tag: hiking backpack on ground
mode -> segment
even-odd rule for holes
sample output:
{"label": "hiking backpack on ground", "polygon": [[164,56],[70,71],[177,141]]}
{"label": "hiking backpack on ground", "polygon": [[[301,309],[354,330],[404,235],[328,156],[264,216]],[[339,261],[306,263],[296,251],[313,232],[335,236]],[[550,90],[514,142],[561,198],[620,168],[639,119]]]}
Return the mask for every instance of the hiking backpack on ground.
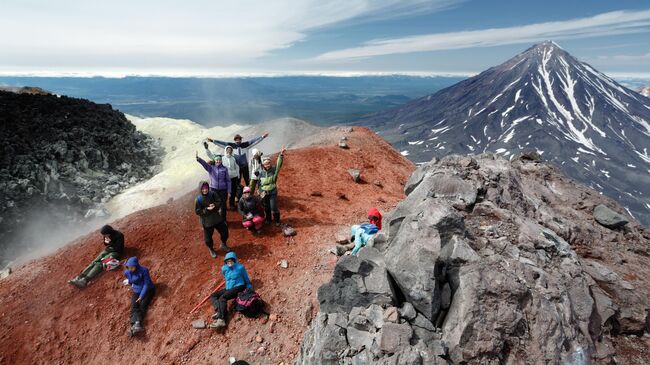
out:
{"label": "hiking backpack on ground", "polygon": [[264,303],[259,295],[252,289],[248,288],[241,292],[240,292],[235,300],[235,310],[242,313],[247,317],[254,318],[258,317],[260,314],[265,313],[264,308]]}

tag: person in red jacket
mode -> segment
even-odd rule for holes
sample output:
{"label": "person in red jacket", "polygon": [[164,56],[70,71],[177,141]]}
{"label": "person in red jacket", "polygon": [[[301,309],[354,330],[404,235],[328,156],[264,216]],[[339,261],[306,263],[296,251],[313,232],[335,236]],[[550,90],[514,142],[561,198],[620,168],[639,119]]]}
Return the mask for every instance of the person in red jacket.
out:
{"label": "person in red jacket", "polygon": [[370,224],[373,224],[377,226],[380,231],[382,228],[382,220],[383,218],[381,214],[378,210],[378,209],[373,207],[368,210],[368,219]]}

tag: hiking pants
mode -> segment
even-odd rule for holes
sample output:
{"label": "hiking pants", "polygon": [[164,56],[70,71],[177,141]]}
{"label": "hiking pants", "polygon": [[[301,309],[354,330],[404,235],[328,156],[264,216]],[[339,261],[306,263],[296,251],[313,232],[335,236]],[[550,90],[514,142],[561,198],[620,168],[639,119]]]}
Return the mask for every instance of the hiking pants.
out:
{"label": "hiking pants", "polygon": [[113,257],[111,258],[119,259],[119,254],[116,252],[111,252],[104,250],[82,271],[80,275],[87,279],[91,279],[101,272],[103,271],[102,260],[108,257]]}
{"label": "hiking pants", "polygon": [[152,287],[139,303],[135,302],[139,298],[139,294],[132,293],[131,302],[131,311],[130,322],[132,326],[136,321],[142,324],[147,312],[148,307],[152,300],[155,293],[155,287]]}
{"label": "hiking pants", "polygon": [[270,222],[272,218],[271,212],[279,217],[280,212],[277,206],[277,189],[273,189],[271,192],[267,192],[263,199],[263,203],[265,210],[265,217],[266,221]]}
{"label": "hiking pants", "polygon": [[231,192],[229,198],[229,204],[231,209],[232,209],[236,208],[235,201],[235,197],[239,198],[239,194],[240,194],[239,190],[240,182],[240,178],[238,177],[234,177],[236,178],[231,178]]}
{"label": "hiking pants", "polygon": [[219,196],[221,204],[219,208],[219,212],[222,217],[223,217],[224,221],[226,220],[228,194],[227,189],[211,189]]}
{"label": "hiking pants", "polygon": [[246,289],[246,285],[242,285],[227,289],[222,289],[212,294],[210,298],[216,313],[218,314],[217,318],[226,319],[227,313],[227,301],[236,298],[238,294]]}
{"label": "hiking pants", "polygon": [[243,178],[245,183],[245,186],[248,186],[250,181],[249,170],[249,169],[248,165],[242,166],[241,165],[239,166],[240,170],[240,178]]}
{"label": "hiking pants", "polygon": [[253,226],[255,230],[259,230],[262,228],[264,220],[265,219],[258,215],[255,215],[251,220],[247,220],[243,221],[243,226],[248,229],[253,228]]}
{"label": "hiking pants", "polygon": [[205,243],[209,248],[214,249],[214,243],[212,238],[215,228],[219,232],[221,241],[222,244],[226,245],[229,235],[228,228],[224,220],[215,226],[209,227],[203,227],[204,231],[204,239]]}
{"label": "hiking pants", "polygon": [[255,194],[255,190],[258,183],[258,179],[251,179],[249,187],[250,187],[251,191],[251,195],[253,195]]}

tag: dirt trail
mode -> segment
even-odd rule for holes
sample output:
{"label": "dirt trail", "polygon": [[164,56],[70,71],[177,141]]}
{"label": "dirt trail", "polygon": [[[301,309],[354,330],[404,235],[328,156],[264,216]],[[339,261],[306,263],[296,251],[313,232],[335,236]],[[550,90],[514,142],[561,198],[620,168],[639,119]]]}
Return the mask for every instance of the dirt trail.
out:
{"label": "dirt trail", "polygon": [[[202,240],[202,231],[193,210],[194,191],[170,203],[134,213],[110,224],[126,234],[127,255],[138,255],[143,265],[149,268],[157,288],[157,295],[147,316],[145,336],[134,339],[126,337],[130,289],[121,285],[122,275],[117,271],[102,274],[83,291],[73,288],[65,282],[81,270],[102,247],[96,232],[83,237],[52,255],[27,264],[0,282],[0,364],[99,364],[103,363],[166,364],[225,364],[230,355],[254,364],[288,364],[292,362],[312,312],[317,310],[316,289],[330,277],[335,257],[328,253],[336,233],[365,218],[366,209],[373,205],[386,212],[403,198],[403,184],[415,167],[372,132],[356,127],[352,133],[331,129],[330,142],[344,134],[348,135],[350,149],[344,150],[332,145],[311,147],[288,151],[279,181],[281,218],[298,230],[294,245],[287,245],[278,227],[266,227],[263,235],[257,238],[241,227],[239,215],[231,210],[228,215],[231,236],[229,243],[247,269],[255,287],[269,305],[270,312],[278,316],[278,320],[249,319],[231,312],[228,329],[224,334],[209,330],[194,330],[189,323],[196,318],[209,320],[212,310],[208,302],[194,315],[187,314],[221,279],[222,252],[216,260],[211,258]],[[347,168],[361,168],[364,182],[355,185],[347,172]],[[283,270],[277,264],[282,259],[288,259],[289,267]],[[260,347],[265,347],[265,354],[249,354]],[[263,338],[262,344],[255,342],[256,334]],[[312,196],[312,192],[320,192],[323,196]],[[345,194],[348,200],[340,199],[339,194]]]}

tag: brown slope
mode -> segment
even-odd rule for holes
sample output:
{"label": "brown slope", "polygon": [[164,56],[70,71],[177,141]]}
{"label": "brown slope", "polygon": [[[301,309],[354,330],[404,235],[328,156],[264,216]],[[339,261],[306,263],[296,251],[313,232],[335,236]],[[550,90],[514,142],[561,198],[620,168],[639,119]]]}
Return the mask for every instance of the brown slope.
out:
{"label": "brown slope", "polygon": [[[147,317],[147,334],[141,338],[131,339],[126,336],[130,290],[121,285],[121,272],[105,272],[87,288],[80,291],[66,284],[66,280],[81,270],[101,247],[97,232],[83,237],[52,255],[27,264],[0,282],[0,363],[14,364],[59,363],[108,363],[123,362],[139,364],[166,363],[225,363],[229,356],[246,359],[253,364],[290,363],[297,351],[309,316],[308,303],[315,301],[316,289],[329,278],[334,261],[328,251],[336,233],[350,224],[365,219],[365,210],[372,205],[385,212],[403,198],[403,184],[415,167],[373,133],[361,127],[348,134],[350,150],[343,150],[331,145],[311,147],[288,151],[285,165],[280,176],[280,206],[284,221],[295,227],[298,232],[295,245],[287,245],[278,228],[266,228],[265,234],[258,238],[241,228],[238,214],[229,211],[230,244],[247,268],[255,287],[270,306],[270,312],[280,316],[271,331],[271,324],[234,315],[225,334],[191,328],[190,321],[199,318],[209,319],[213,309],[206,303],[195,316],[187,313],[221,278],[217,273],[222,263],[222,253],[217,260],[211,259],[202,241],[202,232],[193,210],[193,192],[174,202],[135,213],[111,224],[125,233],[129,255],[138,255],[143,265],[149,267],[158,290]],[[362,168],[365,183],[353,184],[347,171],[351,167]],[[267,347],[266,355],[248,354],[261,346]],[[331,130],[331,142],[345,133],[341,130]],[[282,258],[289,261],[289,269],[281,269],[277,264]],[[261,345],[252,340],[257,333],[264,339]],[[344,193],[349,200],[338,199],[337,193]],[[321,191],[322,197],[310,196],[313,191]],[[373,181],[380,181],[383,187],[376,186]]]}

